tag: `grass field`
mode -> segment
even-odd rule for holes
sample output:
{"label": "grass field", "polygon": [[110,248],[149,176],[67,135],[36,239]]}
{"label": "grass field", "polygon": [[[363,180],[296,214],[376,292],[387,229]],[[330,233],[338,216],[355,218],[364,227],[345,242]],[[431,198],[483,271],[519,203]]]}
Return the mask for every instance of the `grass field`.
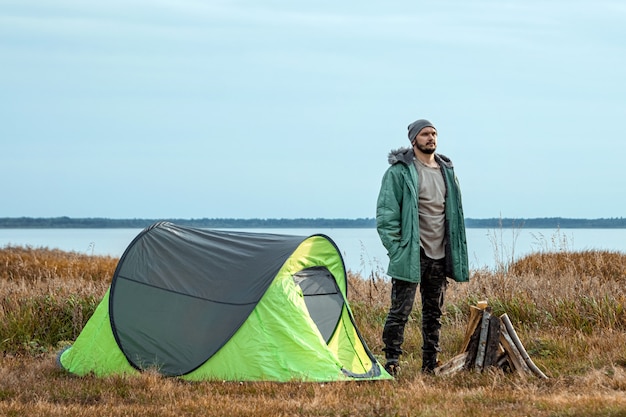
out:
{"label": "grass field", "polygon": [[[419,307],[413,314],[407,330],[401,375],[394,381],[334,383],[244,383],[219,381],[190,383],[149,373],[134,377],[74,377],[57,368],[55,358],[57,352],[75,339],[108,288],[118,259],[37,248],[5,247],[0,253],[0,416],[173,416],[196,415],[239,416],[626,416],[626,254],[602,251],[573,252],[561,250],[538,252],[496,270],[474,270],[470,284],[449,284],[442,332],[443,362],[456,355],[462,341],[470,306],[483,299],[488,300],[495,314],[507,313],[533,361],[550,377],[546,380],[494,370],[481,373],[465,371],[449,377],[427,376],[419,373],[421,340]],[[350,274],[349,300],[359,328],[372,351],[381,356],[380,336],[389,300],[389,283],[381,277],[364,278]]]}

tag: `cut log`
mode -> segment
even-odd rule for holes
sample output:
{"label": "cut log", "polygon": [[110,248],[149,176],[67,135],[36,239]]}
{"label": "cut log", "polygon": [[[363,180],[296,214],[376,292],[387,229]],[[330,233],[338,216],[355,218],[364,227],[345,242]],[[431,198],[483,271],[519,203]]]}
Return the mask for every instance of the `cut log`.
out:
{"label": "cut log", "polygon": [[501,322],[499,318],[492,315],[489,320],[488,336],[486,343],[485,356],[483,365],[483,369],[496,365],[501,350],[500,347],[500,332]]}
{"label": "cut log", "polygon": [[500,342],[506,352],[514,370],[518,372],[520,375],[524,375],[525,373],[530,371],[519,351],[509,335],[504,324],[501,322],[501,333]]}
{"label": "cut log", "polygon": [[464,352],[457,355],[449,361],[443,365],[439,367],[435,368],[434,373],[441,376],[450,375],[455,373],[463,369],[465,365],[466,358],[469,352]]}
{"label": "cut log", "polygon": [[485,358],[487,341],[489,329],[489,323],[491,316],[489,310],[485,309],[483,312],[481,325],[480,328],[480,333],[477,351],[474,367],[476,371],[482,370]]}
{"label": "cut log", "polygon": [[526,351],[518,336],[517,335],[507,314],[506,313],[499,317],[506,328],[509,335],[517,348],[523,359],[526,364],[534,374],[544,379],[549,379],[534,363]]}
{"label": "cut log", "polygon": [[471,338],[477,328],[481,322],[483,311],[484,310],[474,306],[470,306],[470,314],[467,326],[463,343],[459,352],[460,353],[467,351]]}
{"label": "cut log", "polygon": [[470,306],[470,314],[461,350],[457,355],[445,364],[435,369],[435,375],[449,375],[465,369],[471,369],[479,372],[490,367],[497,367],[506,371],[516,372],[522,376],[532,373],[542,378],[547,379],[544,373],[533,363],[518,337],[506,313],[499,317],[491,316],[491,309],[484,301],[478,306]]}
{"label": "cut log", "polygon": [[[473,334],[471,335],[470,340],[466,348],[466,351],[468,354],[466,358],[465,367],[466,369],[470,369],[474,366],[476,359],[481,331],[481,326],[477,325],[474,328]],[[481,316],[482,316],[482,311],[480,312]]]}

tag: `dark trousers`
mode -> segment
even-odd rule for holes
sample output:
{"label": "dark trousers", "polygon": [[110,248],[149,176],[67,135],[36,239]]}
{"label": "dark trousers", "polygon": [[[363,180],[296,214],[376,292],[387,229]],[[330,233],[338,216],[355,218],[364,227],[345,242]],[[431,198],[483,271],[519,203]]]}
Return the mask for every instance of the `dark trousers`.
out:
{"label": "dark trousers", "polygon": [[418,285],[419,284],[422,304],[422,330],[423,344],[422,348],[424,361],[436,361],[437,354],[440,350],[439,341],[442,311],[447,283],[444,260],[434,260],[427,258],[422,251],[421,258],[421,284],[413,283],[401,280],[392,279],[391,306],[384,326],[382,339],[385,346],[383,347],[387,361],[397,361],[402,352],[401,347],[404,341],[404,330],[413,306]]}

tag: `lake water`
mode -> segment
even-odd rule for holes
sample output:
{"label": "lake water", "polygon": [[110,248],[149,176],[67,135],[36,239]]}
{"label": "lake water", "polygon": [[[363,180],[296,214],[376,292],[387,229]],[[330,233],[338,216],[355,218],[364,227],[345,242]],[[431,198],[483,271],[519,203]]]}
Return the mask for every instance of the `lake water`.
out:
{"label": "lake water", "polygon": [[[506,264],[524,255],[539,251],[556,251],[605,250],[626,252],[626,229],[473,229],[467,229],[468,250],[470,255],[470,269],[486,268],[493,269]],[[119,258],[133,239],[142,229],[0,229],[0,248],[8,245],[55,248],[92,255],[108,255]],[[383,274],[387,264],[386,251],[380,242],[376,229],[230,229],[251,232],[285,234],[307,236],[314,234],[324,234],[330,237],[337,245],[342,253],[347,268],[364,276],[368,276],[373,272]]]}

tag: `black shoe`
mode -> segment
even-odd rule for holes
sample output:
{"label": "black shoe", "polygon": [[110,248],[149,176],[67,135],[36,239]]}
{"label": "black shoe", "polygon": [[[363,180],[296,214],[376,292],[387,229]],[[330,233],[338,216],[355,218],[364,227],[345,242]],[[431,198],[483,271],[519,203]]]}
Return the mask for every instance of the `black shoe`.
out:
{"label": "black shoe", "polygon": [[423,373],[430,374],[434,374],[434,370],[439,366],[441,365],[440,361],[437,360],[437,356],[435,355],[425,355],[423,359],[423,363],[421,369]]}
{"label": "black shoe", "polygon": [[399,374],[400,370],[400,367],[397,361],[392,361],[391,362],[387,362],[384,366],[384,368],[391,376],[395,377]]}
{"label": "black shoe", "polygon": [[429,374],[434,374],[436,369],[442,365],[442,361],[437,360],[434,364],[432,362],[425,364],[422,365],[422,373]]}

